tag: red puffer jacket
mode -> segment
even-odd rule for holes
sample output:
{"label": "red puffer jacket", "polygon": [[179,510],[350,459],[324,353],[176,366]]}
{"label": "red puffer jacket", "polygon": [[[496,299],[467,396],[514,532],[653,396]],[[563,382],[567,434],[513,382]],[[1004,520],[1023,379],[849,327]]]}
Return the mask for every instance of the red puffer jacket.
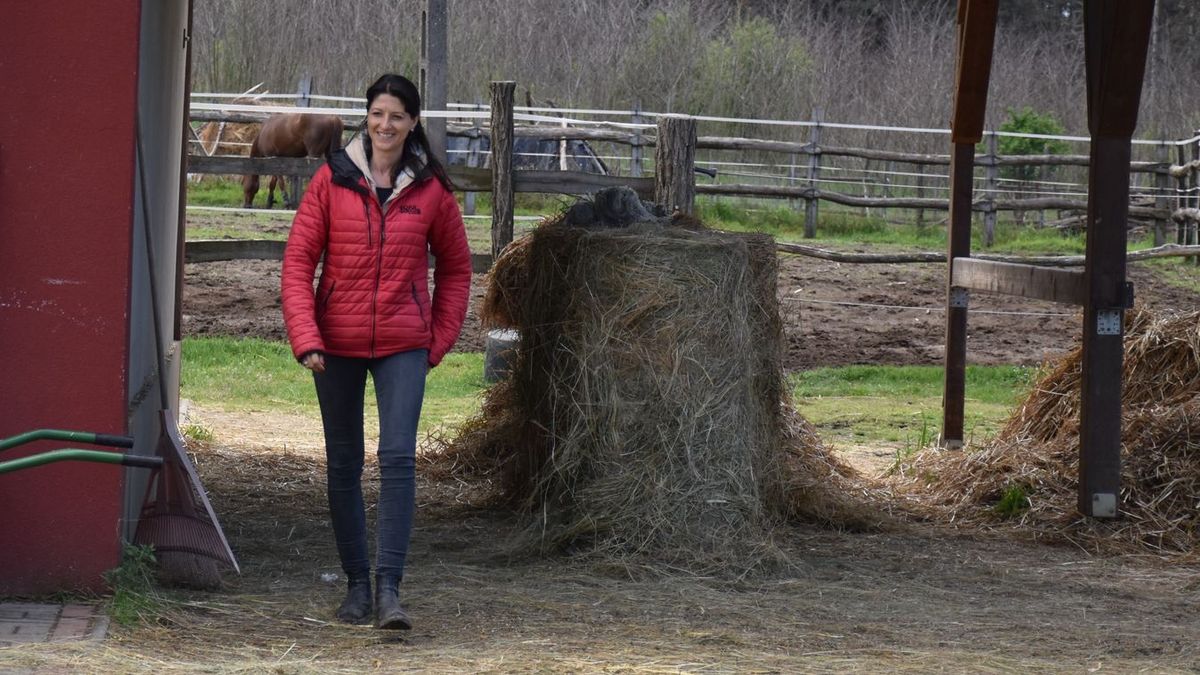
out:
{"label": "red puffer jacket", "polygon": [[[346,357],[379,357],[426,347],[430,366],[437,365],[458,338],[468,308],[472,265],[462,218],[454,197],[435,177],[403,174],[383,207],[364,174],[365,154],[354,142],[349,149],[337,152],[314,176],[296,214],[285,249],[282,273],[283,314],[291,347],[297,360],[313,350]],[[432,302],[427,283],[428,251],[436,257]],[[324,253],[324,263],[314,295],[314,273]]]}

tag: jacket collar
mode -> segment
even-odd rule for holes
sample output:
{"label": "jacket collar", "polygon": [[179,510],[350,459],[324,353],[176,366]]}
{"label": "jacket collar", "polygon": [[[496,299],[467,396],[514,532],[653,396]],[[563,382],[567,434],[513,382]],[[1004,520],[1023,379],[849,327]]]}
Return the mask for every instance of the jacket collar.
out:
{"label": "jacket collar", "polygon": [[[363,135],[360,141],[353,141],[331,158],[330,164],[335,184],[341,185],[367,195],[373,195],[377,186],[372,177],[365,149],[368,139]],[[389,202],[410,185],[427,177],[427,173],[423,165],[420,173],[415,175],[410,168],[405,168],[397,178],[387,201]],[[417,155],[424,166],[424,154]],[[366,186],[362,186],[365,180]]]}

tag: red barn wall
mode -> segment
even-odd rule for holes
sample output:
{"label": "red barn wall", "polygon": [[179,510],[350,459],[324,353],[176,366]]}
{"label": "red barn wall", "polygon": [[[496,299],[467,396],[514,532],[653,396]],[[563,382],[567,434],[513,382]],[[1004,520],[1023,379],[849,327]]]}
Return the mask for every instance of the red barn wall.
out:
{"label": "red barn wall", "polygon": [[[103,2],[64,0],[53,3],[10,3],[0,24],[0,75],[5,103],[0,108],[0,352],[4,363],[0,389],[0,437],[45,427],[112,433],[127,433],[127,378],[134,160],[134,114],[137,90],[140,4],[137,0]],[[119,563],[123,470],[115,465],[65,462],[0,475],[0,595],[21,595],[100,586],[102,573]],[[61,443],[44,442],[4,452],[2,460],[59,447]]]}

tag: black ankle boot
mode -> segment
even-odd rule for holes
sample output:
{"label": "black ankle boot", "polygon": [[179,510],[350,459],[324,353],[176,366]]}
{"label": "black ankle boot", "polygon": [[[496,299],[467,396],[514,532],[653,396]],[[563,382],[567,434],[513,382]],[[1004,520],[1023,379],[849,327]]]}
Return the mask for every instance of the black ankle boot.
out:
{"label": "black ankle boot", "polygon": [[407,614],[400,605],[398,588],[400,580],[399,576],[389,575],[377,575],[376,580],[376,593],[375,597],[376,613],[376,629],[411,630],[411,622]]}
{"label": "black ankle boot", "polygon": [[340,621],[352,624],[361,624],[370,617],[372,612],[371,586],[369,576],[349,578],[347,596],[336,611],[336,618]]}

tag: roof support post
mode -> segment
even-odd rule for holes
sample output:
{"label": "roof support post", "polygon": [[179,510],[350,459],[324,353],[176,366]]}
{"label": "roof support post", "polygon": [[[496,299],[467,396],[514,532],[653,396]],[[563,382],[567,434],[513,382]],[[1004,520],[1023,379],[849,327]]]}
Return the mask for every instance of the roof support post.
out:
{"label": "roof support post", "polygon": [[1154,0],[1091,0],[1084,4],[1085,46],[1089,129],[1091,133],[1085,269],[1086,302],[1083,314],[1079,487],[1078,508],[1082,514],[1098,518],[1115,518],[1119,514],[1123,349],[1123,317],[1127,302],[1125,265],[1131,147],[1130,142],[1136,123],[1154,8]]}

